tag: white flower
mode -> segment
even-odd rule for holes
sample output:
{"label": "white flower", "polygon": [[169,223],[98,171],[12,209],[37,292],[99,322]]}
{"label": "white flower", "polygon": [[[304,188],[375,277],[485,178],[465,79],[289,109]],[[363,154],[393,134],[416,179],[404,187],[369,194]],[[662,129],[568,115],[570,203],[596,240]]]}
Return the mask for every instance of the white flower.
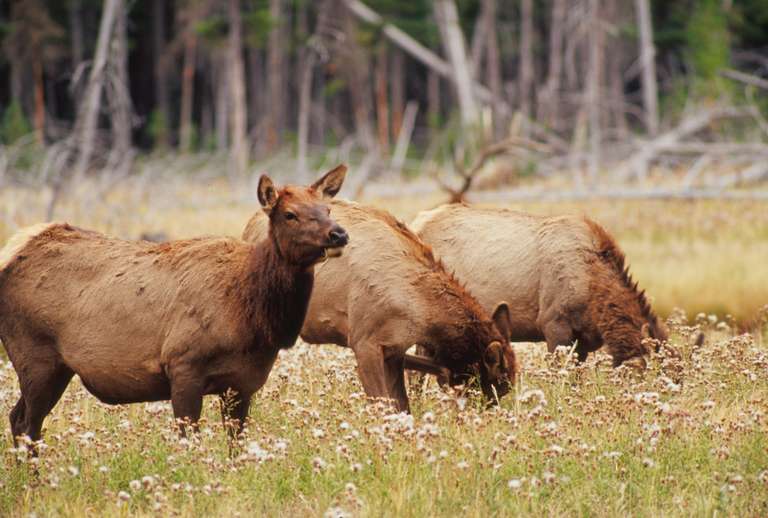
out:
{"label": "white flower", "polygon": [[511,489],[516,490],[520,489],[522,486],[522,481],[519,479],[510,479],[508,483],[508,487]]}
{"label": "white flower", "polygon": [[79,468],[75,466],[69,466],[67,469],[67,470],[71,476],[76,477],[79,475]]}
{"label": "white flower", "polygon": [[133,491],[137,491],[141,489],[141,482],[138,480],[133,479],[129,483],[129,488]]}
{"label": "white flower", "polygon": [[315,470],[318,471],[324,470],[326,468],[327,464],[323,459],[319,457],[315,457],[312,461],[312,464]]}
{"label": "white flower", "polygon": [[121,501],[127,501],[131,498],[130,494],[124,491],[119,491],[117,495],[118,499]]}
{"label": "white flower", "polygon": [[466,461],[462,460],[456,464],[457,468],[462,469],[466,469],[470,466],[469,465]]}

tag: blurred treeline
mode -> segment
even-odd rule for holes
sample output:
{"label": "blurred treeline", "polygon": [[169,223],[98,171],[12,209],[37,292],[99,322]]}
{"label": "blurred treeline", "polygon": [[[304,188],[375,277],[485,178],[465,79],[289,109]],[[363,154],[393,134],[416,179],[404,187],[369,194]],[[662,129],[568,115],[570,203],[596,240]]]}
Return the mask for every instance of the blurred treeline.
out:
{"label": "blurred treeline", "polygon": [[[101,86],[96,105],[94,147],[190,151],[239,149],[246,161],[296,147],[300,139],[308,148],[348,144],[391,155],[411,102],[414,131],[410,142],[423,149],[459,119],[461,99],[453,73],[443,74],[388,37],[383,24],[364,22],[349,6],[362,3],[448,63],[452,39],[450,20],[440,20],[440,9],[454,3],[463,39],[469,78],[490,91],[490,102],[478,101],[479,120],[498,136],[515,124],[530,124],[569,143],[598,116],[602,139],[623,139],[634,133],[655,133],[690,103],[718,102],[742,91],[721,72],[733,68],[757,77],[768,76],[768,0],[458,0],[454,1],[407,0],[104,0],[1,0],[0,5],[0,140],[7,145],[26,135],[46,147],[75,133],[93,81]],[[640,58],[642,45],[638,13],[644,4],[650,8],[651,20],[656,108],[644,101],[642,75],[648,64]],[[99,37],[104,31],[106,7],[114,8],[102,63],[97,60]]]}

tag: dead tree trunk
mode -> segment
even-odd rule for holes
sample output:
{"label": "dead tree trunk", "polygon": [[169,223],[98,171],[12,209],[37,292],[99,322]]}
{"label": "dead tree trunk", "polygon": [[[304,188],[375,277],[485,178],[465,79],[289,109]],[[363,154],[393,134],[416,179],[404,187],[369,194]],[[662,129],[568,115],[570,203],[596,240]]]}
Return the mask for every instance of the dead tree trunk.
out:
{"label": "dead tree trunk", "polygon": [[640,36],[640,53],[642,88],[647,130],[652,135],[657,134],[659,123],[658,105],[657,82],[655,66],[655,48],[653,40],[653,34],[651,14],[648,0],[635,0]]}
{"label": "dead tree trunk", "polygon": [[108,83],[110,87],[107,91],[110,108],[110,118],[113,140],[109,160],[110,169],[114,169],[127,157],[131,147],[132,111],[128,80],[127,60],[128,60],[126,14],[124,6],[119,11],[116,17],[112,45],[110,64],[110,77]]}
{"label": "dead tree trunk", "polygon": [[389,113],[388,90],[388,54],[386,45],[381,44],[376,57],[375,73],[376,107],[378,138],[378,147],[383,156],[387,156],[390,145],[389,140]]}
{"label": "dead tree trunk", "polygon": [[108,61],[109,45],[117,14],[124,8],[122,0],[106,0],[101,19],[96,50],[86,92],[86,96],[76,124],[75,133],[78,140],[79,153],[75,168],[75,174],[84,174],[89,166],[95,146],[96,133],[102,93],[103,74]]}
{"label": "dead tree trunk", "polygon": [[[520,54],[519,77],[519,91],[520,111],[524,116],[527,125],[527,121],[531,119],[532,93],[534,76],[533,63],[533,9],[532,0],[521,0],[521,19]],[[528,129],[524,128],[523,134],[528,135]]]}
{"label": "dead tree trunk", "polygon": [[369,64],[357,40],[356,31],[356,25],[352,17],[347,16],[345,22],[346,37],[348,42],[349,59],[345,60],[345,74],[347,79],[357,134],[363,144],[369,153],[373,152],[376,148],[371,115],[371,93]]}
{"label": "dead tree trunk", "polygon": [[179,131],[179,147],[183,153],[191,151],[192,145],[193,132],[192,119],[194,87],[194,80],[197,56],[197,37],[194,26],[197,18],[194,11],[194,7],[189,7],[189,19],[186,23],[186,33],[184,37],[184,51],[182,71],[181,100]]}
{"label": "dead tree trunk", "polygon": [[566,11],[566,5],[565,0],[553,0],[550,26],[549,53],[547,79],[539,97],[538,110],[538,121],[550,127],[554,127],[559,118],[559,97],[563,60],[564,26]]}
{"label": "dead tree trunk", "polygon": [[480,118],[473,91],[472,80],[464,39],[459,23],[456,6],[454,0],[435,0],[434,6],[437,22],[441,29],[441,34],[444,39],[444,44],[453,72],[462,123],[465,127],[475,125]]}
{"label": "dead tree trunk", "polygon": [[397,139],[402,126],[405,106],[405,70],[404,56],[401,50],[397,48],[393,48],[390,53],[391,55],[391,72],[389,80],[391,87],[391,129],[392,137]]}
{"label": "dead tree trunk", "polygon": [[228,79],[230,90],[231,135],[230,168],[233,174],[241,177],[246,174],[248,161],[248,146],[246,138],[246,128],[247,108],[245,96],[245,80],[242,47],[242,27],[240,7],[240,0],[229,0],[228,13],[230,27],[229,32],[228,64],[229,68]]}
{"label": "dead tree trunk", "polygon": [[268,69],[267,78],[269,85],[269,111],[270,115],[267,140],[267,148],[270,152],[282,144],[282,135],[284,127],[285,105],[285,99],[284,60],[286,41],[284,33],[286,29],[284,0],[269,0],[269,6],[270,18],[272,25],[269,35],[267,65]]}
{"label": "dead tree trunk", "polygon": [[503,124],[502,116],[503,110],[498,104],[498,100],[502,99],[502,86],[501,63],[496,26],[497,10],[496,0],[483,0],[483,7],[486,13],[487,18],[486,27],[487,50],[486,69],[486,82],[491,91],[493,99],[492,108],[493,118],[493,132],[495,139],[500,139],[503,132]]}
{"label": "dead tree trunk", "polygon": [[600,0],[589,0],[589,7],[589,63],[588,67],[585,99],[589,123],[589,181],[592,188],[596,187],[601,160],[601,144],[602,138],[600,108],[603,62],[604,55],[603,46],[604,37],[600,19]]}
{"label": "dead tree trunk", "polygon": [[427,116],[430,127],[436,127],[440,124],[441,110],[441,102],[440,79],[439,75],[431,70],[428,71],[427,84],[428,112]]}
{"label": "dead tree trunk", "polygon": [[153,37],[155,88],[156,113],[159,118],[158,131],[156,145],[162,149],[167,149],[170,144],[170,103],[168,89],[168,60],[164,59],[166,33],[165,35],[165,16],[166,0],[155,0],[153,4]]}

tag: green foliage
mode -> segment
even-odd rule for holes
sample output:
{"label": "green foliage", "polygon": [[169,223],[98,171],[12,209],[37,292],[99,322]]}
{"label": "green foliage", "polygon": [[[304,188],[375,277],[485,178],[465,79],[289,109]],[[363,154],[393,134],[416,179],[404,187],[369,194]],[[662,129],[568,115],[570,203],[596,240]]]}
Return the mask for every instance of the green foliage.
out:
{"label": "green foliage", "polygon": [[689,58],[695,72],[695,94],[703,96],[716,96],[724,92],[726,88],[726,83],[719,75],[719,71],[728,66],[730,61],[730,40],[727,17],[723,11],[720,0],[699,0],[689,20],[686,31]]}
{"label": "green foliage", "polygon": [[0,140],[4,143],[9,144],[13,143],[23,136],[29,134],[32,130],[31,126],[24,113],[21,104],[18,100],[14,99],[3,114],[2,123],[0,126]]}

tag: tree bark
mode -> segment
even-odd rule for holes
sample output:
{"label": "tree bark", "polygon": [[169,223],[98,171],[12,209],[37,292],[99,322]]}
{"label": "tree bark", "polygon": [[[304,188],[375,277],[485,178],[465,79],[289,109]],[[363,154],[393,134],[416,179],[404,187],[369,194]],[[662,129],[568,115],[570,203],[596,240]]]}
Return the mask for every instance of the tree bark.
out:
{"label": "tree bark", "polygon": [[230,102],[232,89],[229,83],[231,70],[229,63],[229,56],[214,55],[211,66],[213,78],[213,90],[215,97],[215,106],[214,119],[217,151],[222,152],[226,151],[229,146],[230,122]]}
{"label": "tree bark", "polygon": [[34,85],[34,104],[35,108],[34,115],[34,123],[35,139],[38,145],[43,146],[45,141],[45,109],[44,86],[43,63],[42,65],[41,56],[38,55],[33,58],[32,68]]}
{"label": "tree bark", "polygon": [[250,95],[247,96],[249,115],[249,125],[251,133],[259,125],[263,117],[265,95],[264,68],[264,62],[262,50],[250,45],[247,49],[249,88]]}
{"label": "tree bark", "polygon": [[463,126],[473,126],[479,121],[479,113],[474,94],[471,74],[463,35],[460,28],[456,6],[454,0],[435,0],[434,7],[437,22],[441,29],[441,34],[444,39],[444,44],[453,72],[462,122]]}
{"label": "tree bark", "polygon": [[538,121],[550,127],[556,127],[559,117],[559,100],[560,83],[562,74],[564,33],[564,26],[566,10],[565,0],[553,0],[550,27],[548,70],[546,81],[541,93],[538,105]]}
{"label": "tree bark", "polygon": [[[531,108],[532,104],[532,90],[534,77],[533,62],[533,9],[532,0],[521,0],[521,26],[520,49],[519,82],[519,106],[520,111],[525,117],[527,127],[527,122],[531,117],[532,112]],[[526,128],[524,134],[528,133]]]}
{"label": "tree bark", "polygon": [[383,156],[387,155],[390,146],[389,141],[389,114],[388,91],[388,54],[386,45],[382,44],[378,50],[376,58],[375,80],[376,86],[376,107],[378,138],[378,146]]}
{"label": "tree bark", "polygon": [[113,132],[113,142],[110,154],[110,164],[115,165],[121,162],[130,150],[131,146],[132,116],[132,111],[128,79],[127,60],[128,60],[126,15],[126,7],[122,4],[116,16],[112,42],[111,59],[111,76],[110,81],[111,87],[108,91],[108,96],[110,107],[110,120]]}
{"label": "tree bark", "polygon": [[116,17],[123,6],[122,0],[105,0],[99,31],[96,51],[92,66],[85,98],[77,121],[75,133],[79,141],[79,151],[75,169],[76,174],[84,174],[89,166],[94,150],[99,110],[102,92],[103,74],[108,59],[109,45]]}
{"label": "tree bark", "polygon": [[592,188],[596,188],[601,160],[601,146],[602,136],[600,116],[600,102],[604,53],[604,35],[600,19],[600,0],[589,0],[590,15],[589,62],[587,77],[586,96],[587,111],[589,123],[589,180]]}
{"label": "tree bark", "polygon": [[282,144],[282,135],[284,127],[285,105],[284,55],[286,46],[284,33],[287,27],[284,20],[285,12],[284,0],[269,0],[270,18],[272,25],[269,35],[268,48],[268,70],[267,77],[269,84],[269,104],[270,120],[267,139],[267,148],[270,152]]}
{"label": "tree bark", "polygon": [[487,50],[486,71],[486,82],[490,89],[494,100],[492,104],[492,115],[493,132],[495,139],[501,138],[503,133],[503,124],[502,115],[503,111],[498,105],[498,100],[502,98],[502,87],[501,64],[496,25],[497,13],[497,9],[496,0],[483,0],[483,7],[486,13],[487,18],[486,27]]}
{"label": "tree bark", "polygon": [[391,127],[392,137],[397,139],[403,122],[404,111],[405,107],[405,65],[403,52],[397,48],[393,48],[390,53],[391,55],[391,72],[389,81],[391,86]]}
{"label": "tree bark", "polygon": [[154,56],[155,94],[156,114],[160,118],[158,130],[156,146],[162,149],[167,149],[170,144],[170,124],[171,118],[168,88],[168,60],[164,59],[166,41],[165,24],[166,0],[153,0],[153,44]]}
{"label": "tree bark", "polygon": [[243,176],[247,173],[248,156],[249,152],[246,136],[246,126],[247,108],[245,94],[245,79],[243,58],[242,29],[240,6],[240,0],[229,0],[229,54],[228,58],[229,74],[231,121],[232,126],[231,131],[232,146],[230,152],[231,171],[238,176]]}
{"label": "tree bark", "polygon": [[441,108],[440,78],[438,74],[431,70],[428,71],[427,85],[428,107],[428,123],[430,127],[435,128],[440,124]]}
{"label": "tree bark", "polygon": [[346,37],[348,42],[349,58],[345,60],[345,69],[357,134],[368,152],[372,152],[376,149],[376,145],[371,118],[371,93],[369,64],[357,40],[356,25],[351,17],[347,16],[345,22]]}
{"label": "tree bark", "polygon": [[81,16],[82,0],[69,0],[68,5],[68,11],[71,35],[71,53],[72,71],[76,70],[78,66],[83,60],[84,53],[83,34],[83,29]]}
{"label": "tree bark", "polygon": [[657,83],[655,65],[655,49],[653,38],[652,19],[648,0],[636,0],[635,3],[640,35],[640,45],[641,77],[647,129],[650,135],[657,135],[659,124]]}
{"label": "tree bark", "polygon": [[186,34],[184,37],[184,52],[182,72],[181,101],[179,132],[179,147],[183,153],[191,151],[192,145],[193,129],[192,122],[193,108],[194,80],[197,56],[197,37],[195,33],[194,25],[197,17],[190,13],[191,20],[187,21]]}

